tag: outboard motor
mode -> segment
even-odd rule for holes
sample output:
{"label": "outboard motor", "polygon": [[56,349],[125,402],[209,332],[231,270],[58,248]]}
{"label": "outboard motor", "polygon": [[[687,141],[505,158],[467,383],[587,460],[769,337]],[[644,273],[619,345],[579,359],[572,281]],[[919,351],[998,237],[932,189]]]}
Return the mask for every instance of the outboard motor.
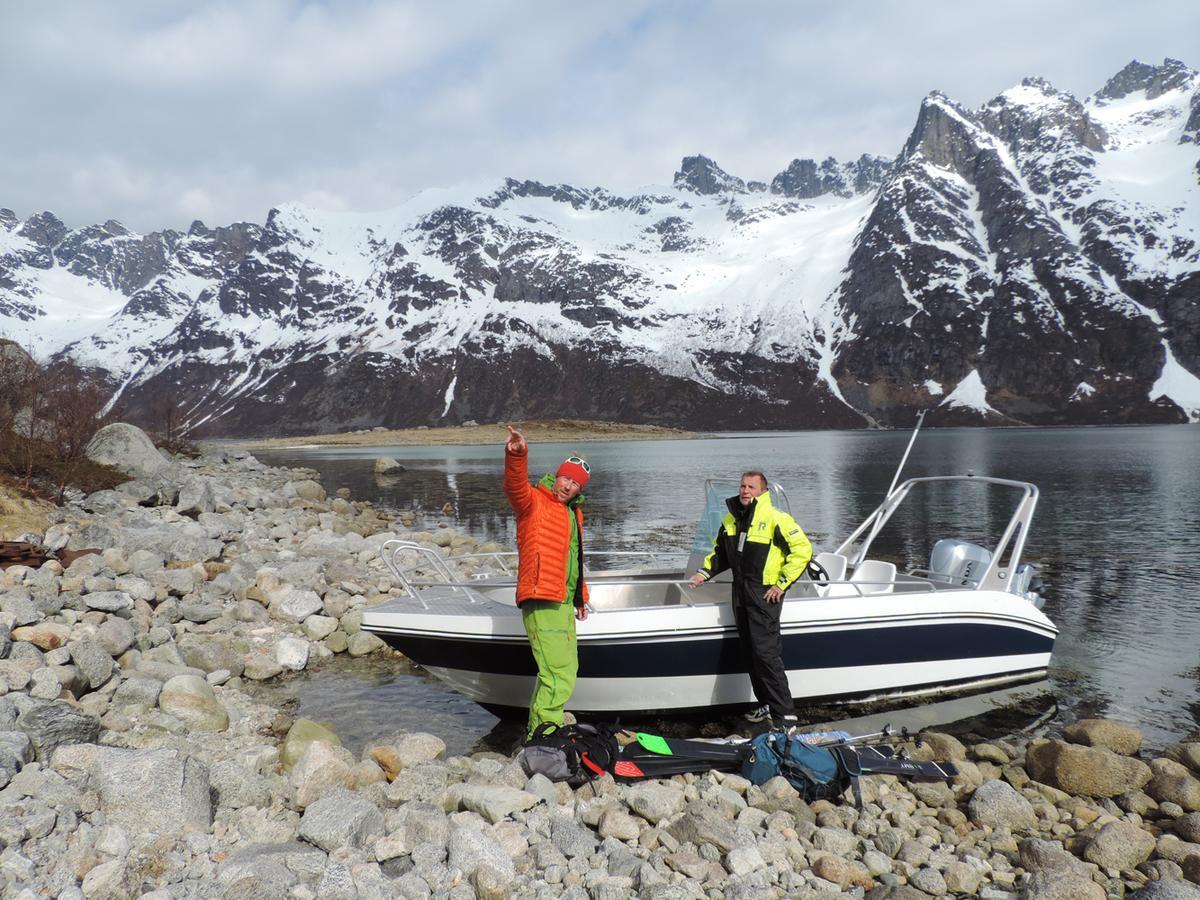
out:
{"label": "outboard motor", "polygon": [[1044,598],[1039,595],[1044,587],[1035,565],[1027,563],[1023,563],[1016,568],[1009,590],[1014,593],[1026,597],[1036,608],[1041,609],[1044,603]]}
{"label": "outboard motor", "polygon": [[930,557],[929,572],[935,578],[942,578],[957,586],[977,586],[992,557],[991,552],[982,546],[957,539],[941,539],[934,546]]}

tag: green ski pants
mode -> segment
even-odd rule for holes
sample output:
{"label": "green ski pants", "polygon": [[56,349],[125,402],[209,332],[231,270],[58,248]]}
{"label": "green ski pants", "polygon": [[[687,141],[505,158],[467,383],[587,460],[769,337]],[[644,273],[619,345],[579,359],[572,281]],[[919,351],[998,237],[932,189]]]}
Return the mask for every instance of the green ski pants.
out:
{"label": "green ski pants", "polygon": [[547,721],[560,726],[563,722],[563,711],[574,690],[578,665],[574,609],[572,603],[530,599],[520,604],[523,622],[538,669],[537,682],[531,699],[527,733],[531,734],[538,725]]}

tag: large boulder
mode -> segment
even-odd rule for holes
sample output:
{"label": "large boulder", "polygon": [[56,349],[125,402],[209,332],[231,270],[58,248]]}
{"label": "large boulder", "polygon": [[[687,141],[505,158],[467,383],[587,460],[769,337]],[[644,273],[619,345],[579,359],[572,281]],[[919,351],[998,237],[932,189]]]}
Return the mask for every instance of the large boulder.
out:
{"label": "large boulder", "polygon": [[1155,837],[1143,829],[1127,821],[1117,820],[1103,826],[1084,852],[1085,859],[1102,867],[1129,872],[1148,859],[1156,844]]}
{"label": "large boulder", "polygon": [[94,462],[111,467],[131,476],[150,478],[170,466],[143,430],[127,423],[113,423],[102,428],[95,434],[85,450],[86,457]]}
{"label": "large boulder", "polygon": [[680,786],[672,782],[663,782],[647,781],[636,783],[628,788],[625,799],[631,810],[655,825],[664,819],[668,819],[683,809],[685,798],[683,790]]}
{"label": "large boulder", "polygon": [[319,740],[310,742],[289,773],[289,783],[295,792],[295,805],[302,809],[315,802],[331,790],[339,788],[353,789],[355,785],[355,759],[349,751]]}
{"label": "large boulder", "polygon": [[1200,781],[1183,765],[1168,759],[1163,758],[1153,760],[1150,765],[1153,776],[1146,788],[1146,793],[1159,802],[1174,802],[1189,812],[1200,811]]}
{"label": "large boulder", "polygon": [[36,759],[43,761],[50,760],[56,749],[68,744],[89,744],[95,741],[99,734],[99,719],[63,701],[50,702],[40,702],[24,709],[16,718],[16,728],[28,736]]}
{"label": "large boulder", "polygon": [[212,687],[203,676],[182,674],[168,679],[163,686],[159,695],[159,706],[163,711],[175,716],[192,728],[211,731],[224,731],[229,725],[228,713],[216,697]]}
{"label": "large boulder", "polygon": [[1080,794],[1093,797],[1114,797],[1129,791],[1139,790],[1148,783],[1152,775],[1150,767],[1139,760],[1114,753],[1108,750],[1072,744],[1056,740],[1031,742],[1026,753],[1026,770],[1033,779],[1071,794]]}
{"label": "large boulder", "polygon": [[1131,725],[1107,719],[1084,719],[1067,726],[1063,731],[1063,737],[1070,743],[1105,749],[1121,755],[1131,756],[1137,753],[1141,746],[1143,737],[1139,729]]}
{"label": "large boulder", "polygon": [[455,830],[450,836],[448,843],[448,862],[454,868],[462,871],[465,876],[470,877],[482,866],[486,866],[508,877],[513,875],[515,868],[512,858],[499,842],[473,825],[466,825]]}
{"label": "large boulder", "polygon": [[1185,766],[1195,773],[1200,774],[1200,742],[1193,741],[1173,744],[1167,747],[1165,753],[1166,757]]}
{"label": "large boulder", "polygon": [[307,718],[297,718],[289,729],[284,739],[280,753],[280,762],[284,771],[289,771],[300,758],[311,743],[321,741],[334,746],[341,747],[341,740],[331,728],[323,724]]}
{"label": "large boulder", "polygon": [[208,768],[201,762],[175,749],[136,750],[80,744],[60,747],[54,752],[52,767],[83,790],[95,790],[107,822],[137,834],[152,832],[175,834],[191,829],[207,832],[213,822]]}
{"label": "large boulder", "polygon": [[1037,819],[1031,803],[1006,782],[998,780],[990,780],[983,783],[972,795],[968,808],[971,821],[978,825],[994,828],[1004,826],[1015,832],[1028,832],[1036,829]]}
{"label": "large boulder", "polygon": [[375,838],[382,836],[385,832],[383,815],[377,807],[364,797],[345,789],[336,789],[307,806],[300,823],[299,837],[328,852],[344,847],[362,848]]}
{"label": "large boulder", "polygon": [[1164,879],[1150,882],[1135,892],[1127,895],[1128,900],[1200,900],[1200,887],[1185,881]]}

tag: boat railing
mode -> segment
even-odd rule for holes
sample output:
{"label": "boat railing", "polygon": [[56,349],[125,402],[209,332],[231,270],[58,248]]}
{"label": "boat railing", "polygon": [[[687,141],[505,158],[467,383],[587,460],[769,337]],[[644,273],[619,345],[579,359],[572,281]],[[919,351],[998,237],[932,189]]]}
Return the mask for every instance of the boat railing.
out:
{"label": "boat railing", "polygon": [[[936,593],[937,589],[933,583],[921,580],[906,581],[898,583],[893,581],[844,581],[810,582],[803,586],[807,591],[787,598],[788,602],[826,599],[881,598],[894,593],[928,592]],[[426,610],[430,608],[422,594],[423,590],[440,588],[464,592],[469,603],[480,603],[484,598],[478,592],[479,583],[443,576],[443,580],[413,580],[404,573],[393,569],[407,593],[419,601]],[[680,605],[696,608],[718,605],[728,600],[712,600],[696,602],[689,597],[690,580],[662,579],[604,579],[603,587],[644,587],[652,585],[676,586],[680,588]],[[619,606],[613,607],[588,605],[593,613],[614,612],[638,607]],[[487,588],[516,587],[516,580],[497,580],[489,581]],[[420,548],[429,554],[429,548]],[[831,590],[841,588],[849,590]]]}
{"label": "boat railing", "polygon": [[[448,559],[455,562],[474,559],[491,561],[495,563],[505,575],[515,575],[515,568],[512,564],[518,557],[517,551],[493,551],[458,555]],[[592,569],[586,561],[598,557],[606,559],[613,558],[630,561],[637,560],[647,560],[651,563],[661,561],[665,555],[656,551],[588,551],[585,558],[585,572],[604,571]],[[486,573],[481,573],[479,577],[486,577]]]}
{"label": "boat railing", "polygon": [[[421,602],[424,607],[428,609],[419,589],[429,584],[411,579],[409,575],[422,567],[420,561],[425,559],[443,581],[441,585],[464,591],[471,602],[476,602],[475,598],[465,590],[465,585],[456,580],[453,573],[446,564],[445,559],[434,549],[415,542],[393,539],[385,542],[380,549],[380,556],[385,565],[404,591]],[[401,566],[398,557],[405,552],[412,552],[418,556],[418,562],[411,566]]]}

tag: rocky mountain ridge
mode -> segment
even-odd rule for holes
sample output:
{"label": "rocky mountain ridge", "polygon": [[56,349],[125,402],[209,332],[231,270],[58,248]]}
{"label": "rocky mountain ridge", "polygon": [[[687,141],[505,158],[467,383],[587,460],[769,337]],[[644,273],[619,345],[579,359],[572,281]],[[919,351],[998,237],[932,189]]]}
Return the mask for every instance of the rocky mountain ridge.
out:
{"label": "rocky mountain ridge", "polygon": [[768,182],[737,178],[705,156],[685,157],[671,184],[622,196],[606,190],[523,181],[424,192],[398,208],[371,214],[327,213],[289,204],[272,210],[264,222],[136,235],[116,222],[72,230],[48,212],[22,219],[0,209],[0,333],[45,355],[64,354],[105,371],[117,400],[145,422],[164,404],[174,404],[198,432],[244,434],[542,417],[611,419],[705,428],[824,427],[906,424],[924,407],[941,423],[1084,423],[1200,421],[1200,75],[1168,59],[1158,66],[1132,62],[1084,101],[1032,77],[973,111],[936,92],[923,101],[912,133],[895,159],[795,160]]}

